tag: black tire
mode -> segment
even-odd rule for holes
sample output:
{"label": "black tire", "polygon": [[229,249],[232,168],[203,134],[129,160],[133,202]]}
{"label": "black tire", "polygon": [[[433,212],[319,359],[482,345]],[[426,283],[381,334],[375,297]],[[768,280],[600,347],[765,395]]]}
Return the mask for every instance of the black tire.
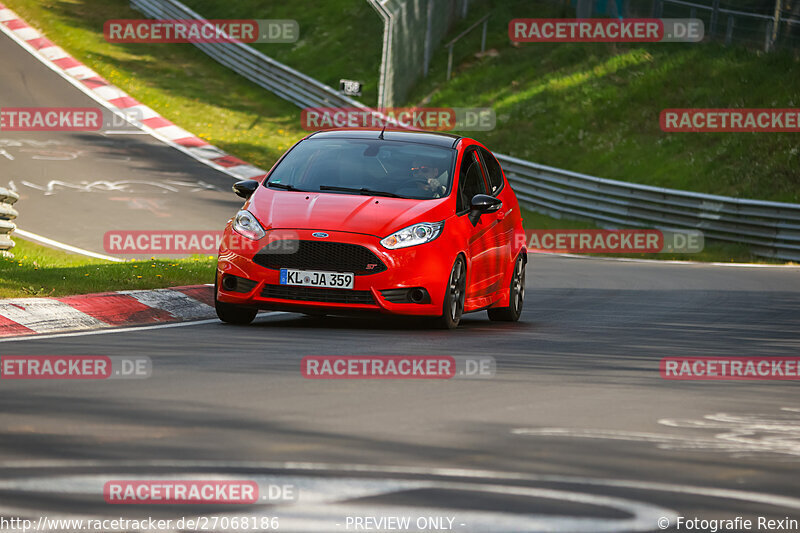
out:
{"label": "black tire", "polygon": [[515,322],[519,320],[524,305],[525,285],[525,276],[526,258],[522,252],[515,263],[510,286],[509,307],[493,308],[488,309],[489,320],[496,321]]}
{"label": "black tire", "polygon": [[226,323],[243,325],[250,324],[258,313],[257,309],[234,304],[226,303],[218,301],[217,296],[217,284],[215,280],[214,293],[214,298],[216,314],[221,321]]}
{"label": "black tire", "polygon": [[448,279],[446,292],[443,304],[442,314],[438,320],[439,327],[443,329],[455,329],[459,324],[464,308],[466,285],[466,265],[463,257],[459,255],[455,261]]}

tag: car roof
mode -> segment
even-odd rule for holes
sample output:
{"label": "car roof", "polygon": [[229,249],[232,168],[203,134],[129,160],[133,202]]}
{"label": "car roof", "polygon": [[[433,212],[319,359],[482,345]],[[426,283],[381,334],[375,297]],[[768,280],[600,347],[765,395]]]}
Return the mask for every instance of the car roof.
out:
{"label": "car roof", "polygon": [[[442,147],[453,148],[462,137],[457,135],[436,132],[424,131],[396,130],[386,130],[383,135],[383,139],[389,141],[400,141],[438,146]],[[363,139],[378,139],[381,129],[337,129],[335,130],[326,130],[313,133],[306,138],[340,138]]]}

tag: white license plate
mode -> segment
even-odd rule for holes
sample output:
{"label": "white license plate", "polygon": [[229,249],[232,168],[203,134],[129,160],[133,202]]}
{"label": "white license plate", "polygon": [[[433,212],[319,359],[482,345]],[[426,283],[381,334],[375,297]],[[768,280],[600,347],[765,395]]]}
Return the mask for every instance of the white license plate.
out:
{"label": "white license plate", "polygon": [[280,285],[291,285],[345,289],[353,289],[354,279],[354,273],[345,273],[287,269],[280,269]]}

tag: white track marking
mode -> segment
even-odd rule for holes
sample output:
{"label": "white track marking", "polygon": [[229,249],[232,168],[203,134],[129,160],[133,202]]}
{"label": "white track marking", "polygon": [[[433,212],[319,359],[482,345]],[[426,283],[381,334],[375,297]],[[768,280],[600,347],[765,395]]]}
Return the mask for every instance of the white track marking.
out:
{"label": "white track marking", "polygon": [[705,415],[701,420],[685,419],[660,419],[657,423],[669,427],[702,430],[718,430],[715,434],[707,436],[697,434],[692,436],[596,429],[551,428],[519,428],[512,430],[512,434],[533,437],[555,437],[625,441],[656,444],[659,449],[670,450],[726,453],[738,457],[761,455],[774,456],[795,462],[800,456],[800,414],[800,410],[793,408],[781,408],[785,414],[773,415],[748,414],[740,415],[721,413]]}
{"label": "white track marking", "polygon": [[[270,511],[281,517],[280,529],[286,531],[312,531],[321,532],[336,531],[346,515],[366,515],[380,517],[405,516],[418,517],[444,515],[451,516],[459,527],[452,528],[461,531],[500,532],[562,531],[593,533],[627,531],[651,531],[657,520],[662,516],[674,517],[675,513],[668,509],[628,499],[554,489],[506,486],[499,484],[474,484],[436,480],[381,480],[340,477],[318,477],[264,474],[243,476],[262,487],[288,485],[294,486],[299,494],[296,502],[270,504]],[[450,509],[432,506],[395,505],[353,502],[349,500],[381,496],[388,497],[395,493],[414,490],[445,490],[518,497],[540,498],[575,504],[610,508],[623,514],[626,518],[573,517],[566,515],[544,515],[513,513],[498,511],[473,511]],[[65,494],[90,497],[102,494],[104,484],[109,478],[109,474],[94,474],[30,479],[13,479],[0,481],[0,489],[57,496]],[[216,513],[217,516],[261,516],[265,510],[256,507],[224,513]],[[136,476],[108,473],[117,478],[136,480],[141,479],[174,479],[174,476]],[[181,479],[226,479],[227,476],[200,474],[181,474]],[[3,509],[5,515],[11,514],[9,510]]]}
{"label": "white track marking", "polygon": [[[160,460],[152,461],[103,461],[87,460],[65,461],[37,461],[0,462],[0,468],[5,469],[104,468],[107,475],[116,473],[120,468],[174,468],[173,478],[181,475],[177,469],[204,469],[235,470],[233,477],[249,477],[241,470],[252,469],[291,470],[293,475],[336,474],[339,481],[351,474],[367,474],[389,476],[434,476],[451,478],[446,480],[418,480],[419,483],[442,483],[449,489],[493,492],[514,495],[519,491],[527,491],[528,487],[501,485],[505,482],[543,482],[618,488],[699,496],[766,505],[770,507],[800,510],[800,499],[773,494],[657,482],[500,472],[496,471],[447,468],[426,468],[344,464],[289,462],[283,463],[267,462],[185,461]],[[364,515],[363,508],[341,504],[327,509],[328,513],[299,516],[291,525],[306,531],[324,531],[316,527],[309,527],[309,523],[330,528],[330,519],[341,521],[343,516],[357,514]],[[531,491],[552,490],[549,496],[541,492],[537,496],[584,503],[583,497],[605,498],[596,494],[532,488]],[[449,510],[425,506],[425,514],[447,514]],[[393,507],[379,511],[397,516],[401,508]],[[625,498],[616,498],[625,505],[641,503]],[[655,522],[650,522],[648,531],[656,530]],[[405,481],[412,483],[416,480],[388,480],[397,483]],[[502,518],[504,513],[495,513],[493,518]],[[481,485],[473,481],[483,481],[487,485]],[[497,531],[497,529],[482,529],[482,531]],[[291,507],[287,505],[285,509],[291,513]],[[370,506],[368,515],[376,506]],[[364,484],[363,478],[355,481]],[[512,528],[511,531],[525,531]],[[536,496],[531,492],[525,495]],[[18,482],[25,482],[23,477]],[[298,501],[302,504],[302,496]]]}
{"label": "white track marking", "polygon": [[108,327],[108,324],[82,312],[65,303],[49,298],[16,298],[0,300],[0,315],[9,319],[37,333],[47,333],[67,329],[92,329]]}
{"label": "white track marking", "polygon": [[69,245],[17,228],[13,233],[20,236],[25,239],[41,243],[49,246],[85,256],[116,262],[123,262],[126,260],[119,258],[97,253],[86,250]]}
{"label": "white track marking", "polygon": [[70,190],[80,192],[133,192],[130,187],[133,184],[165,189],[168,192],[179,192],[176,188],[154,181],[130,180],[122,180],[114,182],[107,180],[99,180],[91,182],[85,181],[77,183],[72,183],[60,180],[50,180],[44,186],[24,180],[21,183],[26,186],[43,192],[47,196],[55,194],[61,190]]}
{"label": "white track marking", "polygon": [[[180,187],[191,189],[187,192],[220,191],[217,187],[201,180],[193,182],[189,181],[168,180],[160,181],[136,180],[120,180],[116,181],[102,180],[89,181],[85,180],[76,183],[60,180],[49,180],[45,186],[22,179],[21,184],[33,189],[43,192],[46,196],[54,195],[63,190],[85,193],[124,192],[134,193],[151,192],[150,188],[154,188],[158,193],[176,193],[181,192]],[[129,134],[142,132],[118,132]],[[73,160],[80,153],[74,153]],[[116,159],[105,159],[111,161],[120,161]],[[122,160],[129,160],[128,157]]]}
{"label": "white track marking", "polygon": [[40,147],[57,146],[65,144],[64,142],[52,139],[46,141],[30,139],[14,139],[0,138],[0,146],[19,147],[25,146]]}
{"label": "white track marking", "polygon": [[109,470],[132,467],[177,468],[260,469],[286,469],[313,473],[318,471],[398,475],[421,475],[442,476],[467,479],[484,479],[496,483],[500,481],[516,481],[547,482],[628,488],[651,491],[678,493],[754,502],[800,510],[800,498],[732,489],[725,489],[657,482],[542,474],[513,473],[489,470],[475,470],[459,468],[437,468],[303,462],[218,461],[146,460],[141,461],[119,460],[106,461],[100,460],[70,460],[66,461],[30,460],[17,460],[0,464],[0,469],[57,468],[105,468]]}
{"label": "white track marking", "polygon": [[[0,338],[0,343],[9,342],[34,341],[58,338],[80,337],[85,336],[124,333],[181,327],[201,325],[213,323],[222,323],[218,318],[209,319],[160,324],[145,326],[123,327],[112,328],[88,331],[82,331],[62,333],[23,336],[4,338]],[[259,313],[256,319],[264,317],[289,313],[276,311],[270,312]]]}

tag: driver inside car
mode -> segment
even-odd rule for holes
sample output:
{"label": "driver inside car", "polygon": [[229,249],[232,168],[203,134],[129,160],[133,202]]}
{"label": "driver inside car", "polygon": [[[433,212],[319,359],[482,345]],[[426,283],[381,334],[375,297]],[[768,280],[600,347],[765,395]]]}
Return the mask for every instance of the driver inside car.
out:
{"label": "driver inside car", "polygon": [[412,181],[417,190],[417,194],[422,193],[425,197],[434,198],[439,198],[446,194],[448,178],[448,170],[441,171],[435,164],[428,165],[421,161],[415,161],[410,170]]}

